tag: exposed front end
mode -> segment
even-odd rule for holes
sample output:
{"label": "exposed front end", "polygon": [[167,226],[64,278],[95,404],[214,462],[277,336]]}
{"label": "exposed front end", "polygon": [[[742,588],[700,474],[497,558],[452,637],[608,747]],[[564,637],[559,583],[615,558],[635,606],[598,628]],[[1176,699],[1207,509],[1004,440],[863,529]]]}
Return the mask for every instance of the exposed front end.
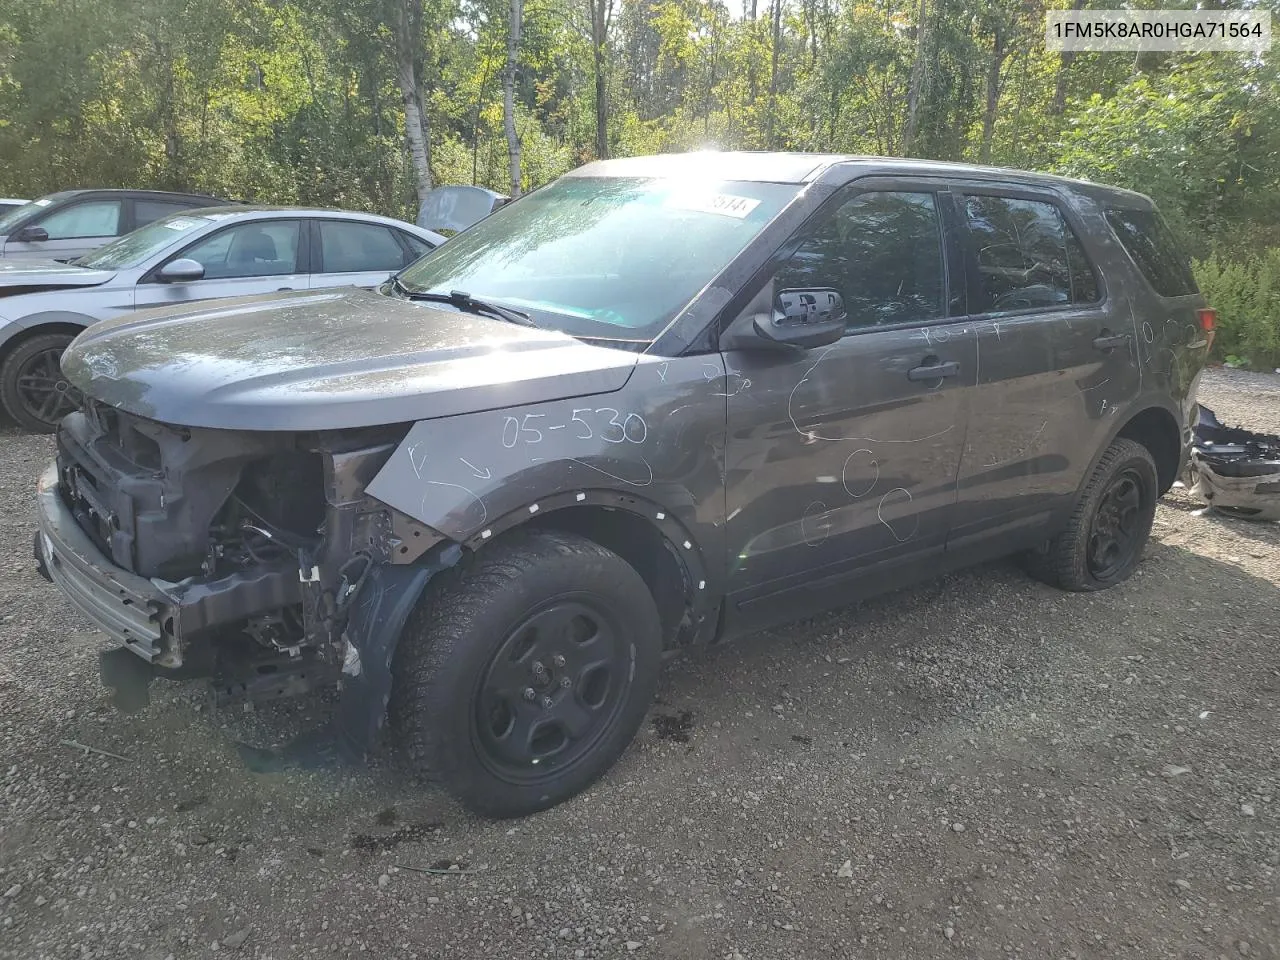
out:
{"label": "exposed front end", "polygon": [[411,564],[442,538],[363,492],[393,450],[406,428],[402,426],[333,432],[265,433],[173,427],[88,401],[81,410],[65,418],[57,434],[57,458],[38,482],[39,526],[34,550],[41,570],[86,617],[130,653],[122,667],[120,656],[104,659],[104,679],[119,691],[132,684],[132,694],[117,698],[122,705],[139,702],[137,686],[155,676],[209,676],[222,700],[289,695],[335,679],[352,655],[345,634],[352,603],[376,566]]}

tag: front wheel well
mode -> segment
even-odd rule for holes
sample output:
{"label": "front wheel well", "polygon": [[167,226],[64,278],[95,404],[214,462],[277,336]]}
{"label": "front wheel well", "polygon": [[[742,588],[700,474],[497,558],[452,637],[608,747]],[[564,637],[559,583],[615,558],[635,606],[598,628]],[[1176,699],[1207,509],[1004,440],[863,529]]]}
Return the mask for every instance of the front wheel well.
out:
{"label": "front wheel well", "polygon": [[1153,407],[1141,411],[1125,424],[1116,436],[1136,441],[1147,449],[1155,462],[1157,469],[1159,493],[1161,496],[1170,489],[1177,477],[1182,464],[1182,446],[1181,435],[1177,422],[1172,414],[1160,407]]}
{"label": "front wheel well", "polygon": [[572,532],[591,540],[618,555],[635,569],[647,585],[657,607],[662,626],[664,648],[670,648],[689,641],[693,623],[689,615],[694,585],[690,583],[687,569],[664,534],[643,517],[622,509],[592,505],[552,511],[521,526]]}
{"label": "front wheel well", "polygon": [[66,322],[50,322],[35,325],[22,330],[0,344],[0,364],[17,346],[33,337],[52,334],[63,334],[75,337],[85,330],[87,326]]}

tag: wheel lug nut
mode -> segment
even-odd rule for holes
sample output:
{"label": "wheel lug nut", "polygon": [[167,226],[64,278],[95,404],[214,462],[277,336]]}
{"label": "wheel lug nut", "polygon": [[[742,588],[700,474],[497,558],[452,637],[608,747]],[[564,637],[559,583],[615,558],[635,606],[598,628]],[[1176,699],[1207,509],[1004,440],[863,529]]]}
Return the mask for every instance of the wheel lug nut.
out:
{"label": "wheel lug nut", "polygon": [[535,661],[532,666],[532,670],[535,676],[543,676],[546,672],[546,667],[539,661]]}
{"label": "wheel lug nut", "polygon": [[567,677],[563,677],[560,681],[560,687],[567,689],[571,686],[571,680]]}
{"label": "wheel lug nut", "polygon": [[553,705],[553,700],[549,697],[543,697],[541,703],[542,707],[545,709],[550,709]]}
{"label": "wheel lug nut", "polygon": [[535,691],[531,688],[525,688],[523,695],[525,699],[531,701],[535,699],[536,695]]}
{"label": "wheel lug nut", "polygon": [[560,668],[564,667],[566,662],[564,657],[561,655],[557,655],[553,658],[553,662],[556,667]]}

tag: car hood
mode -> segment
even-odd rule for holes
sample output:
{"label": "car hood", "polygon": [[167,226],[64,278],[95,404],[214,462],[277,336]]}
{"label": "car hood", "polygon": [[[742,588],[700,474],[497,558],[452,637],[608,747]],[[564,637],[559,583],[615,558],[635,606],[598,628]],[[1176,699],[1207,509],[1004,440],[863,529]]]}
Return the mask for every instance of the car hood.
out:
{"label": "car hood", "polygon": [[111,279],[115,275],[114,271],[92,270],[53,260],[31,259],[0,259],[0,293],[8,287],[51,289],[100,285]]}
{"label": "car hood", "polygon": [[61,359],[64,375],[87,395],[116,408],[154,420],[183,426],[274,431],[349,428],[420,420],[618,390],[625,384],[639,357],[632,352],[589,345],[566,335],[348,288],[340,290],[229,299],[205,306],[165,307],[95,324],[73,342]]}

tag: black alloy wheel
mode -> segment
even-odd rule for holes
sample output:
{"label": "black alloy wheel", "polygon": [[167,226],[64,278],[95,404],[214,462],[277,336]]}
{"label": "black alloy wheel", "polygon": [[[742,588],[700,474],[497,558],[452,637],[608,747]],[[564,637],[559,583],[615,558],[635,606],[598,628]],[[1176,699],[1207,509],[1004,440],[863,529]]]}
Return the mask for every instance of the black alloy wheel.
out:
{"label": "black alloy wheel", "polygon": [[22,427],[32,432],[49,433],[54,431],[59,420],[78,406],[79,394],[62,373],[60,362],[63,353],[74,337],[64,334],[43,334],[21,341],[9,352],[0,368],[0,398],[8,415]]}

